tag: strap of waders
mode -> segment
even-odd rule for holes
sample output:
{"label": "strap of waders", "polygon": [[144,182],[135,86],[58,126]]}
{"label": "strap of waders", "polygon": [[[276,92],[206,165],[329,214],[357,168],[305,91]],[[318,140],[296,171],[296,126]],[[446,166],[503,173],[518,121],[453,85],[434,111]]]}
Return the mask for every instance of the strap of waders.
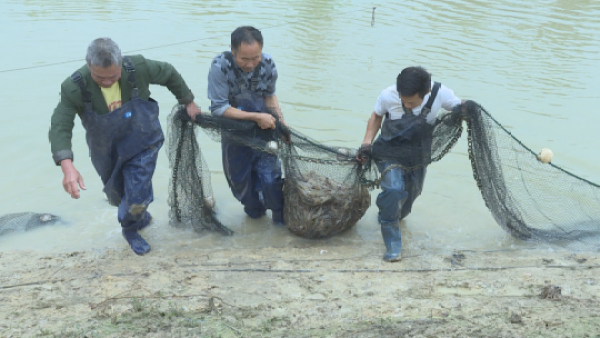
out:
{"label": "strap of waders", "polygon": [[92,107],[91,94],[86,88],[81,75],[79,72],[80,71],[76,71],[71,75],[71,79],[80,89],[85,110],[90,111],[92,111]]}
{"label": "strap of waders", "polygon": [[139,93],[135,76],[135,68],[131,60],[128,56],[124,56],[126,57],[123,57],[123,65],[126,70],[128,74],[128,81],[131,85],[132,89],[131,99],[137,98]]}

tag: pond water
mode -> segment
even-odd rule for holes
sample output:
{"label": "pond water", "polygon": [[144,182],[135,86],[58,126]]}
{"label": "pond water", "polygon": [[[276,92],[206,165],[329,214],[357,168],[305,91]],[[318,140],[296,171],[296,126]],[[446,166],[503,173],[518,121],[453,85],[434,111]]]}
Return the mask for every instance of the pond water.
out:
{"label": "pond water", "polygon": [[[0,251],[20,249],[50,251],[120,248],[126,247],[116,218],[117,210],[106,203],[100,180],[89,160],[83,129],[77,118],[73,139],[76,164],[88,187],[79,200],[73,200],[62,190],[62,171],[53,164],[47,134],[51,115],[59,99],[60,83],[82,65],[88,43],[99,36],[113,37],[125,54],[135,54],[172,63],[184,77],[204,112],[208,112],[207,75],[211,60],[217,54],[229,48],[230,32],[240,25],[252,25],[262,30],[265,41],[264,51],[272,55],[279,70],[277,94],[289,125],[325,144],[353,147],[360,146],[369,116],[382,89],[395,83],[396,75],[405,67],[418,64],[430,70],[434,79],[453,89],[460,98],[478,101],[515,136],[532,149],[551,148],[554,153],[553,163],[593,182],[600,182],[597,126],[600,120],[595,110],[600,105],[598,60],[600,53],[600,2],[593,0],[541,0],[523,1],[432,0],[369,2],[354,0],[277,1],[153,0],[143,2],[8,0],[0,2],[0,26],[4,33],[0,45],[0,80],[2,84],[3,112],[0,116],[2,151],[0,215],[21,211],[48,212],[62,216],[64,224],[0,237]],[[511,238],[496,224],[483,201],[475,183],[468,158],[466,135],[443,160],[430,166],[424,190],[402,227],[405,253],[461,249],[494,250],[534,246]],[[306,240],[272,225],[270,219],[249,220],[229,190],[222,171],[220,145],[203,135],[200,143],[209,166],[220,219],[237,233],[228,239],[215,234],[200,235],[168,226],[167,192],[170,172],[164,146],[154,178],[155,200],[149,209],[155,221],[143,234],[155,250],[178,250],[189,245],[208,248],[277,246],[317,246],[321,248],[343,244],[370,245],[378,256],[383,250],[374,201],[378,190],[371,192],[373,204],[354,229],[328,240]],[[175,100],[165,87],[150,88],[160,105],[163,129]]]}

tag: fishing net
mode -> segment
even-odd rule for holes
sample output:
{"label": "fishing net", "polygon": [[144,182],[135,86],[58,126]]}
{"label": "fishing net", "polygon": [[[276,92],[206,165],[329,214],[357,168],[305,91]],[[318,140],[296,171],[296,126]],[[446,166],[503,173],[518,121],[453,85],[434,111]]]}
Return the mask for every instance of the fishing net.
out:
{"label": "fishing net", "polygon": [[197,142],[197,136],[198,126],[190,121],[186,114],[184,106],[177,106],[168,117],[168,156],[172,174],[169,184],[169,194],[168,203],[170,207],[169,214],[170,224],[179,227],[191,227],[196,231],[211,230],[219,232],[224,235],[230,235],[234,232],[224,225],[216,218],[215,209],[215,201],[212,191],[209,171]]}
{"label": "fishing net", "polygon": [[573,174],[554,164],[540,161],[539,154],[528,148],[508,131],[483,108],[472,102],[468,107],[467,120],[468,124],[469,152],[474,176],[486,204],[498,224],[513,236],[520,239],[555,244],[575,250],[598,250],[600,246],[600,186]]}
{"label": "fishing net", "polygon": [[291,144],[281,143],[282,149],[278,154],[281,158],[285,175],[284,188],[284,219],[289,230],[298,235],[308,238],[315,238],[331,236],[353,227],[369,208],[371,199],[367,187],[360,184],[361,168],[354,159],[357,150],[341,147],[337,148],[329,147],[323,145],[291,128]]}
{"label": "fishing net", "polygon": [[[279,126],[274,130],[261,130],[254,122],[237,120],[203,114],[196,117],[196,124],[190,123],[183,106],[178,105],[173,108],[170,119],[171,130],[180,130],[183,124],[190,130],[185,133],[173,133],[174,137],[170,137],[170,156],[174,179],[178,175],[178,186],[185,187],[188,191],[174,190],[177,194],[170,193],[171,214],[177,214],[177,210],[192,210],[192,215],[207,210],[203,197],[190,199],[187,194],[206,196],[206,191],[210,191],[208,169],[202,159],[195,137],[195,129],[198,125],[213,140],[220,141],[223,136],[238,143],[278,156],[281,161],[284,172],[284,220],[289,230],[304,237],[311,238],[331,236],[352,227],[364,215],[370,204],[370,197],[368,189],[360,183],[360,168],[354,160],[355,150],[347,148],[333,148],[321,144],[295,130]],[[288,144],[281,141],[281,134],[291,133],[292,142]],[[201,173],[184,178],[174,172],[199,172]],[[177,150],[177,143],[186,145]],[[183,141],[184,136],[189,139]]]}
{"label": "fishing net", "polygon": [[[485,109],[475,102],[468,101],[451,111],[441,114],[433,125],[427,126],[420,137],[385,143],[374,142],[371,152],[364,164],[360,164],[355,160],[357,149],[324,145],[291,128],[279,124],[276,130],[260,130],[254,122],[235,120],[203,114],[198,117],[194,126],[180,106],[174,107],[172,114],[174,119],[186,120],[190,129],[198,125],[216,142],[224,135],[250,147],[277,155],[282,163],[285,176],[284,189],[284,219],[289,230],[303,237],[314,238],[330,236],[351,228],[363,216],[370,204],[369,191],[379,187],[381,177],[388,170],[396,167],[406,171],[421,168],[441,159],[450,151],[462,134],[464,120],[468,131],[469,156],[473,170],[473,174],[486,205],[499,225],[514,237],[524,240],[556,244],[575,249],[598,249],[600,242],[600,186],[579,177],[551,163],[544,163],[538,159],[538,154],[525,146],[497,122]],[[179,172],[188,172],[189,168],[181,164],[201,162],[199,148],[194,146],[192,151],[179,153]],[[190,192],[205,189],[207,177],[202,175],[184,183]],[[197,200],[197,206],[188,205],[192,200],[179,195],[183,209],[203,208],[202,198]],[[391,163],[382,174],[376,166],[379,162]],[[291,143],[281,142],[281,134],[291,133]],[[187,133],[191,140],[194,132]],[[202,164],[203,171],[208,169]]]}
{"label": "fishing net", "polygon": [[52,224],[59,220],[60,217],[50,214],[27,212],[22,212],[20,213],[14,213],[5,215],[0,217],[0,236],[10,232],[19,231],[26,231],[44,225]]}

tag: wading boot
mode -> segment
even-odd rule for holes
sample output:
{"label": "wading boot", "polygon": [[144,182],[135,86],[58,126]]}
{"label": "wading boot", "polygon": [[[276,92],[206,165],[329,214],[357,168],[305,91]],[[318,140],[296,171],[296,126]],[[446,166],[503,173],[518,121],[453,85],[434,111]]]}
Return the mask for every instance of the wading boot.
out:
{"label": "wading boot", "polygon": [[272,210],[272,220],[274,225],[284,227],[285,225],[284,219],[283,216],[283,210],[275,211]]}
{"label": "wading boot", "polygon": [[152,219],[152,217],[150,213],[146,211],[144,215],[138,225],[137,230],[141,230],[145,228],[151,223]]}
{"label": "wading boot", "polygon": [[381,230],[384,243],[386,247],[386,252],[383,257],[383,260],[391,262],[400,261],[401,259],[401,235],[398,223],[393,223],[389,225],[381,225]]}
{"label": "wading boot", "polygon": [[123,229],[122,234],[129,244],[132,250],[138,255],[143,255],[149,252],[151,249],[150,245],[139,235],[138,231],[134,228],[135,229],[127,229],[129,230]]}
{"label": "wading boot", "polygon": [[245,207],[244,205],[244,211],[247,215],[249,217],[253,219],[257,219],[263,217],[266,213],[266,209],[262,208],[253,208]]}

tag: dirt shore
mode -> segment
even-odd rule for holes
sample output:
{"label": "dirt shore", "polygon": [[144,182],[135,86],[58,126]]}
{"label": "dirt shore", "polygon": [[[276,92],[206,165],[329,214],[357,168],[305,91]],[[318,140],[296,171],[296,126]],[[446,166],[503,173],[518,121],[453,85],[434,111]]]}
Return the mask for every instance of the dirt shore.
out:
{"label": "dirt shore", "polygon": [[600,337],[599,301],[600,287],[598,272],[600,261],[597,255],[564,251],[518,250],[487,252],[467,251],[405,257],[398,263],[391,264],[380,261],[382,248],[336,246],[325,249],[315,247],[218,250],[186,249],[182,251],[153,251],[145,257],[135,256],[129,249],[48,254],[36,252],[0,252],[0,337],[370,337]]}

